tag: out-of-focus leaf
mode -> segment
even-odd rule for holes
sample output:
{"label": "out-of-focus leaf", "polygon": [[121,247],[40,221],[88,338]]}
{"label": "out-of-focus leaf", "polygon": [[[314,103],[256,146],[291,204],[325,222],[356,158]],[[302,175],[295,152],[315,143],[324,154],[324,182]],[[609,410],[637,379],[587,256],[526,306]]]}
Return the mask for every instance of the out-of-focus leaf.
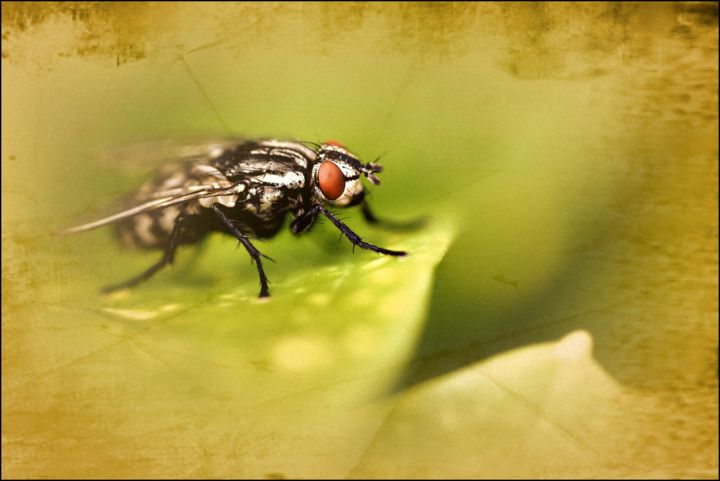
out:
{"label": "out-of-focus leaf", "polygon": [[[132,274],[128,270],[157,255],[124,254],[122,258],[106,261],[106,269],[84,278],[76,264],[74,284],[42,310],[28,307],[25,327],[17,335],[45,334],[47,355],[14,377],[11,415],[51,419],[46,431],[49,437],[81,439],[78,443],[54,445],[52,454],[33,464],[39,474],[52,464],[57,472],[92,473],[117,454],[137,460],[120,470],[130,477],[167,462],[162,471],[182,476],[194,470],[176,461],[186,459],[193,448],[212,449],[216,459],[246,458],[239,473],[236,461],[197,472],[226,476],[262,476],[279,470],[290,475],[310,472],[343,474],[353,466],[349,452],[360,453],[374,433],[373,426],[382,420],[382,400],[408,361],[423,322],[435,268],[447,249],[453,233],[449,223],[441,221],[410,234],[387,234],[366,227],[364,231],[387,247],[408,250],[408,257],[393,258],[351,248],[346,240],[337,245],[311,245],[287,235],[261,245],[280,262],[266,263],[272,279],[272,298],[259,300],[257,276],[246,255],[229,236],[213,236],[194,262],[188,248],[174,271],[165,272],[140,287],[107,296],[98,295],[99,279]],[[322,452],[328,466],[307,455],[315,450]],[[53,298],[51,285],[44,285],[42,299]],[[320,229],[313,237],[328,235],[327,229]],[[95,239],[112,251],[101,235]],[[113,450],[99,447],[112,442]]]}

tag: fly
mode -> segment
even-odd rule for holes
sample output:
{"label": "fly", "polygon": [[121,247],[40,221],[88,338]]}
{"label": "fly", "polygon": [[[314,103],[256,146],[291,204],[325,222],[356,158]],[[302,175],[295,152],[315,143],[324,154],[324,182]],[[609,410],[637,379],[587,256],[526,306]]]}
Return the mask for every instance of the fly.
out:
{"label": "fly", "polygon": [[150,249],[163,249],[163,257],[143,272],[123,282],[106,287],[102,291],[109,292],[134,286],[148,279],[165,266],[173,263],[178,245],[197,243],[209,234],[218,231],[233,235],[245,248],[257,267],[260,283],[260,298],[269,296],[268,280],[262,263],[263,254],[251,243],[251,238],[271,238],[280,230],[287,215],[292,214],[290,229],[296,235],[304,233],[312,227],[320,215],[327,217],[355,246],[388,256],[405,256],[405,252],[386,249],[366,242],[330,211],[327,206],[342,207],[360,206],[365,219],[372,224],[378,222],[368,205],[360,178],[364,176],[373,184],[380,184],[376,174],[383,170],[376,162],[364,163],[338,142],[328,141],[320,145],[304,142],[267,139],[263,140],[237,140],[217,144],[202,155],[196,155],[162,167],[153,180],[144,184],[131,196],[128,208],[109,216],[64,230],[62,234],[79,233],[112,224],[122,245]]}

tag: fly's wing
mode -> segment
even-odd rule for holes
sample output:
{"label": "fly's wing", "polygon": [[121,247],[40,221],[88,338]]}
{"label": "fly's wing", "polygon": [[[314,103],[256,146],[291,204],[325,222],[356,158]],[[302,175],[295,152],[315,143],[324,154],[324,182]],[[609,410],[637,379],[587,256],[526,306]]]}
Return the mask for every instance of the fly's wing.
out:
{"label": "fly's wing", "polygon": [[115,150],[103,157],[103,161],[112,162],[113,168],[126,168],[130,171],[138,171],[140,166],[157,171],[169,180],[173,172],[182,173],[184,179],[193,179],[194,182],[175,184],[152,182],[146,184],[134,197],[130,207],[93,221],[57,231],[61,235],[83,232],[121,221],[130,217],[176,205],[198,200],[203,205],[212,203],[211,198],[217,198],[222,204],[227,196],[237,195],[243,186],[233,185],[216,169],[209,165],[213,159],[247,141],[236,138],[224,138],[222,139],[199,139],[181,142],[170,140],[137,144]]}
{"label": "fly's wing", "polygon": [[208,188],[188,189],[190,190],[170,196],[161,197],[136,205],[124,210],[97,220],[58,231],[57,234],[62,235],[72,234],[92,230],[107,225],[141,214],[157,210],[163,209],[170,206],[186,203],[190,201],[216,198],[220,198],[237,195],[237,187],[228,188],[224,187],[220,188],[206,187]]}
{"label": "fly's wing", "polygon": [[164,164],[213,158],[227,149],[235,147],[249,140],[238,137],[197,137],[188,139],[167,139],[147,141],[116,148],[107,149],[98,155],[99,161],[113,169],[121,170],[126,173],[133,174],[157,169]]}

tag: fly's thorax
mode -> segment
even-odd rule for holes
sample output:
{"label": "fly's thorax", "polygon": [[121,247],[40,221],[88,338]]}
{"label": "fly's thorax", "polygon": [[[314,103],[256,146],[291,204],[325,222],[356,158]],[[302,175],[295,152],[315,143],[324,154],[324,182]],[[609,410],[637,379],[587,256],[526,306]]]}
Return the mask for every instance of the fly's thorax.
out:
{"label": "fly's thorax", "polygon": [[[305,173],[302,169],[283,168],[279,170],[276,165],[274,169],[248,176],[239,183],[247,187],[242,203],[244,210],[248,213],[262,219],[274,218],[279,213],[288,210],[294,198],[302,195],[306,185]],[[270,164],[267,168],[273,168]]]}

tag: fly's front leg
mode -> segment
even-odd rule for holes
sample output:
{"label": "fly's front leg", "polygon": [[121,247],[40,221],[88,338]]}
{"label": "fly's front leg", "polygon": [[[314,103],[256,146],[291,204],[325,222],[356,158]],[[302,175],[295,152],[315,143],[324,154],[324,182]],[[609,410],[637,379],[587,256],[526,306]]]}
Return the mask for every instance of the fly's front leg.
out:
{"label": "fly's front leg", "polygon": [[371,209],[366,201],[361,202],[361,211],[364,218],[369,224],[377,225],[379,227],[390,230],[408,231],[417,229],[421,227],[426,223],[427,219],[423,217],[404,222],[392,221],[378,218]]}
{"label": "fly's front leg", "polygon": [[407,253],[403,251],[395,251],[379,247],[365,242],[345,224],[337,218],[322,205],[313,207],[324,214],[354,245],[364,249],[367,249],[382,254],[394,256],[405,256]]}
{"label": "fly's front leg", "polygon": [[256,264],[260,280],[261,288],[259,297],[268,297],[269,295],[268,280],[264,272],[261,260],[262,254],[254,247],[245,234],[242,233],[215,203],[211,208],[217,216],[229,230],[244,246]]}
{"label": "fly's front leg", "polygon": [[298,235],[309,230],[314,224],[316,220],[318,215],[318,211],[316,209],[312,209],[307,212],[305,212],[297,216],[291,223],[290,227],[293,234]]}
{"label": "fly's front leg", "polygon": [[186,217],[185,213],[180,213],[176,219],[162,258],[156,263],[140,274],[126,281],[116,284],[104,287],[100,292],[108,293],[122,289],[132,287],[150,278],[164,266],[173,263],[177,249],[182,224]]}

